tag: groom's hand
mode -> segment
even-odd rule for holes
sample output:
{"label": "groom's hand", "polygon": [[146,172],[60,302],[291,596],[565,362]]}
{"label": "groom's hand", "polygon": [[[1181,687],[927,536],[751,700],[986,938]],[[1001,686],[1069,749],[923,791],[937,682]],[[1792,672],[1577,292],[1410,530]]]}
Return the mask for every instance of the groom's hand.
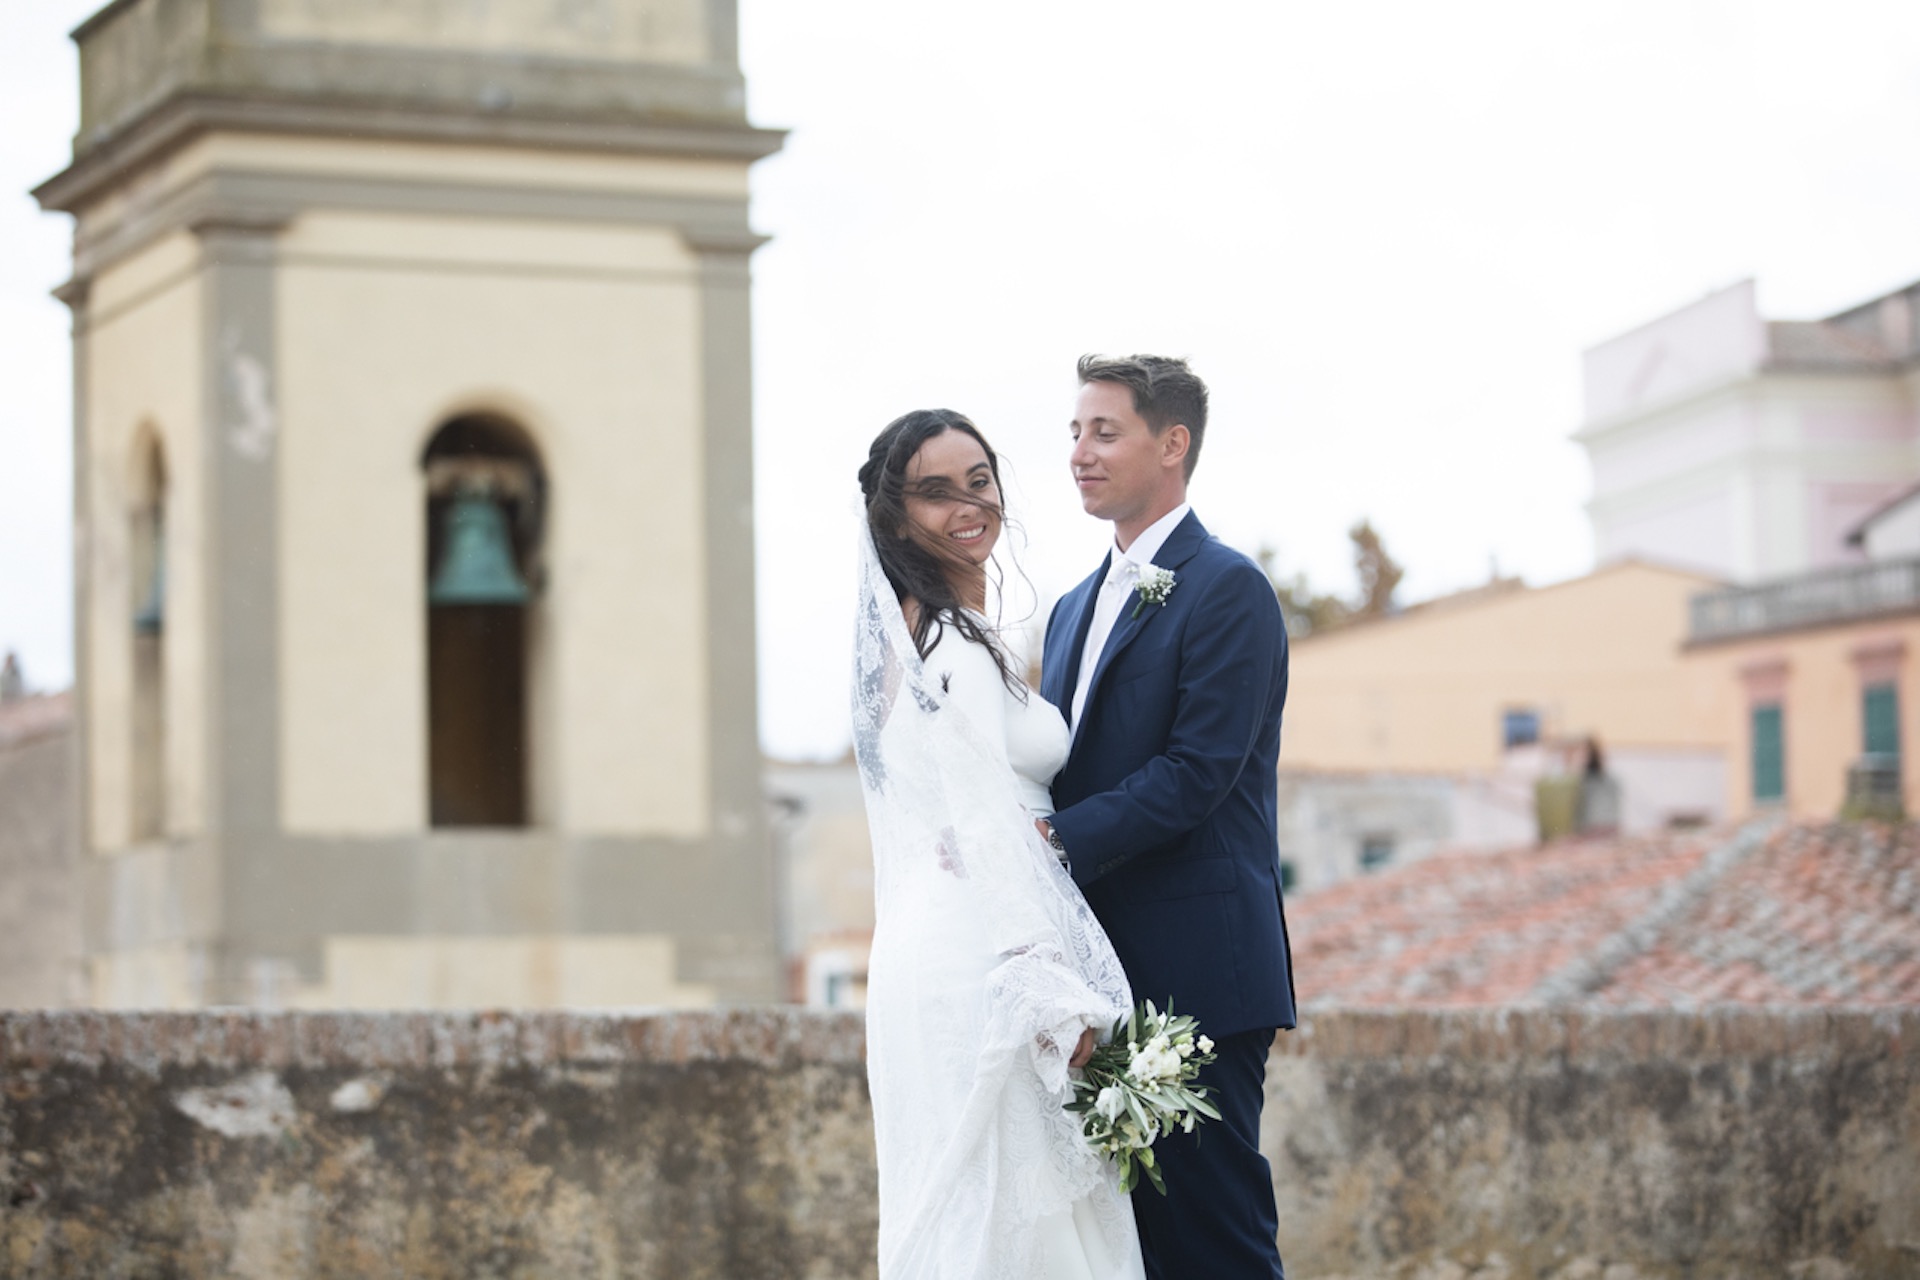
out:
{"label": "groom's hand", "polygon": [[1097,1043],[1093,1029],[1087,1028],[1083,1032],[1069,1063],[1071,1068],[1080,1068],[1088,1062],[1093,1054]]}

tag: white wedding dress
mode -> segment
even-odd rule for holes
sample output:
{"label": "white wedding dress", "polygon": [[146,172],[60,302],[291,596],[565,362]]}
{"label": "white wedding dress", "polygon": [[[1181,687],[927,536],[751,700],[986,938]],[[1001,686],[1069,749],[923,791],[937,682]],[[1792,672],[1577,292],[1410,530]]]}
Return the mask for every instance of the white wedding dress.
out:
{"label": "white wedding dress", "polygon": [[867,989],[868,1067],[879,1169],[881,1280],[1142,1280],[1144,1274],[1132,1212],[1111,1165],[1091,1152],[1071,1112],[1068,1061],[1084,1028],[1105,1031],[1132,1003],[1124,974],[1099,923],[1033,828],[1032,814],[1049,812],[1048,783],[1067,755],[1067,732],[1059,713],[1035,694],[1008,692],[990,653],[948,629],[923,664],[913,649],[898,608],[864,536],[862,598],[857,622],[854,720],[875,856],[876,924]]}

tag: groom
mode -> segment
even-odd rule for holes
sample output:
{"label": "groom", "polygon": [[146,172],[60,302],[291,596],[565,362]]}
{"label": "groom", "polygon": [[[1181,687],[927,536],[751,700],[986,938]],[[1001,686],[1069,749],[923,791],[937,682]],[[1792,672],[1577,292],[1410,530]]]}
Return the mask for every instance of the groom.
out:
{"label": "groom", "polygon": [[1265,1066],[1276,1029],[1296,1024],[1289,956],[1277,869],[1276,767],[1288,666],[1285,628],[1273,588],[1256,564],[1212,538],[1187,506],[1186,490],[1204,439],[1207,387],[1181,360],[1152,356],[1081,358],[1070,464],[1086,512],[1112,524],[1115,544],[1102,568],[1062,598],[1051,615],[1044,644],[1043,697],[1066,710],[1073,736],[1071,754],[1052,786],[1057,810],[1041,831],[1066,859],[1126,968],[1135,996],[1195,1017],[1215,1042],[1218,1061],[1200,1074],[1223,1116],[1191,1135],[1167,1134],[1154,1145],[1169,1193],[1163,1198],[1143,1181],[1133,1198],[1149,1276],[1155,1280],[1283,1280],[1270,1169],[1258,1146]]}

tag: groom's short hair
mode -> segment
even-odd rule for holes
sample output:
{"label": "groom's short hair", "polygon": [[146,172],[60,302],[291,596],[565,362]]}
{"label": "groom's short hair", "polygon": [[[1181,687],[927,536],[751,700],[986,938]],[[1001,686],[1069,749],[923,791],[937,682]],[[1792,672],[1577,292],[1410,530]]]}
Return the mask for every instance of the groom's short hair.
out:
{"label": "groom's short hair", "polygon": [[1157,437],[1177,423],[1188,427],[1190,442],[1183,469],[1186,477],[1191,479],[1203,441],[1208,409],[1208,390],[1203,380],[1190,369],[1185,359],[1142,354],[1120,357],[1085,354],[1079,359],[1077,369],[1080,383],[1107,382],[1123,385],[1131,391],[1135,408]]}

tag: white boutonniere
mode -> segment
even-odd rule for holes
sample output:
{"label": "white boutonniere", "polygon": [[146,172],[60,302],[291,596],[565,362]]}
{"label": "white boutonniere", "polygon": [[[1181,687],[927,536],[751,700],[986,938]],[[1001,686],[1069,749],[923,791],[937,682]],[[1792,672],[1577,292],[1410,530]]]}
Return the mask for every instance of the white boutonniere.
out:
{"label": "white boutonniere", "polygon": [[1140,569],[1136,589],[1138,600],[1130,616],[1137,617],[1143,607],[1149,604],[1159,606],[1164,604],[1176,584],[1176,578],[1173,571],[1157,565],[1149,565]]}

